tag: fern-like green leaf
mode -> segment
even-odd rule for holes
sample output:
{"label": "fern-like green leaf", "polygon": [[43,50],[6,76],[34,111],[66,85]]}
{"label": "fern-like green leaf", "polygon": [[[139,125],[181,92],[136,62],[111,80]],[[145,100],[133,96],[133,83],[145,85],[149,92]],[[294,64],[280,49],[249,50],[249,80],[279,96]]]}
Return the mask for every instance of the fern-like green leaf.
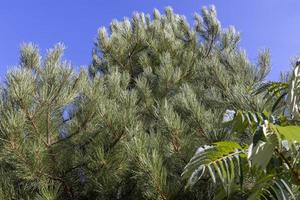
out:
{"label": "fern-like green leaf", "polygon": [[246,130],[244,129],[251,128],[254,130],[260,125],[262,125],[266,119],[267,121],[270,116],[267,112],[255,112],[238,110],[235,114],[232,120],[225,123],[225,126],[231,126],[233,131],[242,132]]}
{"label": "fern-like green leaf", "polygon": [[296,68],[294,68],[291,80],[289,84],[288,93],[288,97],[287,101],[288,105],[288,110],[290,114],[292,119],[299,120],[300,118],[300,114],[299,110],[300,106],[299,102],[300,92],[300,70],[299,68],[300,66],[298,61],[295,67]]}
{"label": "fern-like green leaf", "polygon": [[295,198],[291,189],[284,179],[276,178],[272,175],[267,175],[257,181],[255,187],[251,189],[251,194],[248,198],[248,200],[255,200],[259,199],[266,200],[284,200],[295,199]]}
{"label": "fern-like green leaf", "polygon": [[219,178],[227,195],[230,193],[230,189],[234,180],[237,174],[239,178],[242,177],[241,168],[241,159],[244,152],[241,146],[234,142],[224,141],[222,142],[218,142],[211,145],[207,145],[200,147],[185,168],[182,176],[188,179],[187,187],[193,185],[205,175],[203,174],[209,174],[209,175],[215,184]]}
{"label": "fern-like green leaf", "polygon": [[263,93],[264,94],[263,98],[267,101],[265,101],[265,105],[271,102],[273,103],[272,108],[272,112],[274,112],[278,107],[286,98],[288,94],[289,86],[289,84],[288,83],[280,82],[266,82],[268,83],[264,83],[259,87],[255,90],[253,94],[256,95]]}

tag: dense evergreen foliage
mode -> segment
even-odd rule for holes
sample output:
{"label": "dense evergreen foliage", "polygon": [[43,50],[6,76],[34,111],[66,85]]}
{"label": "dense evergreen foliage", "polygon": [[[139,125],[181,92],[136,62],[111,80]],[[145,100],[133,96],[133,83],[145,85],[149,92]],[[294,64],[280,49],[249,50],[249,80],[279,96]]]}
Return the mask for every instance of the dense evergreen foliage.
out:
{"label": "dense evergreen foliage", "polygon": [[93,52],[92,64],[87,68],[82,68],[78,73],[70,63],[62,59],[64,47],[60,43],[51,49],[42,58],[36,45],[28,44],[22,46],[19,65],[7,73],[6,80],[1,89],[0,112],[0,199],[46,199],[50,200],[61,199],[73,200],[96,199],[252,199],[288,199],[297,198],[300,178],[299,161],[299,134],[298,119],[299,75],[297,66],[292,76],[286,77],[286,82],[266,83],[265,78],[270,69],[269,51],[261,51],[255,65],[248,60],[245,52],[239,46],[240,34],[232,27],[222,29],[214,7],[203,7],[201,15],[195,14],[194,26],[190,26],[184,17],[173,13],[172,8],[167,8],[164,15],[154,10],[153,16],[137,13],[132,18],[112,22],[109,31],[104,28],[100,28]]}

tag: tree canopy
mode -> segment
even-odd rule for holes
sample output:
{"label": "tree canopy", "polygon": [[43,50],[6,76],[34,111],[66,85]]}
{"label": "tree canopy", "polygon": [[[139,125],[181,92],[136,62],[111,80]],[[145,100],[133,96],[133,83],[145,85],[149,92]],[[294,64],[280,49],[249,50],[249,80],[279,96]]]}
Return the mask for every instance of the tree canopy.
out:
{"label": "tree canopy", "polygon": [[239,45],[240,35],[233,27],[223,28],[217,18],[216,9],[212,6],[202,8],[201,13],[194,16],[194,25],[190,26],[185,17],[174,13],[171,8],[166,8],[164,15],[155,9],[152,16],[138,12],[131,18],[112,22],[108,31],[105,27],[99,29],[90,66],[76,71],[71,62],[63,60],[64,45],[59,44],[48,50],[43,57],[34,43],[24,44],[21,49],[19,65],[9,71],[5,83],[1,84],[0,102],[0,199],[46,199],[50,200],[61,199],[73,200],[96,199],[252,199],[290,199],[297,198],[300,180],[299,155],[299,75],[297,63],[293,72],[284,82],[269,82],[265,80],[270,68],[270,56],[268,50],[259,51],[257,63],[250,62],[245,52]]}

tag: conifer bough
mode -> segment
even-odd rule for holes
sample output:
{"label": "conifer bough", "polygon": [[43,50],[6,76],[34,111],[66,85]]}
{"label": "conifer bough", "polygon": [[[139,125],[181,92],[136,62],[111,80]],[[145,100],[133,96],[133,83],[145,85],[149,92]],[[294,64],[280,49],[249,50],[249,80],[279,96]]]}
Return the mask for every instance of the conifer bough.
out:
{"label": "conifer bough", "polygon": [[[87,69],[83,68],[78,72],[73,68],[71,63],[63,60],[63,45],[59,44],[48,51],[42,58],[36,45],[27,43],[21,48],[19,65],[7,73],[6,81],[2,84],[0,106],[0,199],[66,199],[70,200],[99,199],[244,199],[248,197],[272,197],[279,193],[289,198],[291,187],[298,188],[293,182],[270,173],[264,179],[262,174],[241,174],[247,166],[245,162],[246,146],[252,144],[254,123],[246,121],[243,114],[236,122],[236,113],[231,121],[223,122],[223,115],[226,110],[233,110],[237,113],[253,112],[262,113],[271,107],[264,103],[261,93],[254,95],[253,90],[262,84],[269,71],[269,54],[267,50],[260,52],[257,65],[252,63],[247,59],[245,51],[239,48],[240,34],[232,27],[223,30],[218,20],[215,7],[203,8],[200,15],[195,13],[194,25],[190,26],[184,16],[174,14],[171,8],[166,8],[164,15],[155,9],[152,16],[137,12],[131,19],[126,18],[122,21],[112,21],[109,32],[104,28],[99,29],[93,52],[92,63]],[[196,150],[206,143],[196,160],[206,162],[198,163],[189,162]],[[299,161],[287,160],[294,173],[299,173]],[[286,156],[275,146],[271,146],[278,150],[278,156]],[[191,179],[194,186],[189,188]],[[187,169],[197,169],[195,173]],[[299,148],[293,144],[291,148]],[[255,188],[258,183],[261,187]]]}

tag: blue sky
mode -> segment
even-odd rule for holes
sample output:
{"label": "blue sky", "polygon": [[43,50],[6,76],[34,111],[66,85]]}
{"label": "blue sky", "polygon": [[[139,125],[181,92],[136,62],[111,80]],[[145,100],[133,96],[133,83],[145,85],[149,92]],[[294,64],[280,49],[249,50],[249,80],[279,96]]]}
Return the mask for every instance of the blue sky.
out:
{"label": "blue sky", "polygon": [[296,0],[213,0],[107,0],[0,0],[0,79],[3,80],[6,70],[18,63],[19,45],[24,42],[34,42],[40,47],[43,53],[48,48],[59,42],[63,42],[67,47],[65,55],[66,59],[71,60],[73,64],[77,66],[90,64],[91,58],[91,52],[96,35],[97,29],[102,26],[108,26],[112,19],[117,19],[121,20],[124,16],[131,17],[133,12],[138,11],[152,13],[153,9],[157,8],[162,11],[167,6],[172,6],[175,12],[181,14],[186,15],[187,19],[192,22],[193,13],[199,12],[202,6],[214,4],[217,9],[219,18],[224,28],[229,25],[233,25],[241,32],[242,36],[241,46],[246,50],[250,59],[254,62],[256,61],[258,49],[269,48],[272,56],[272,71],[269,78],[274,80],[278,78],[280,71],[287,71],[290,67],[290,59],[300,54],[300,41],[299,37],[300,33],[300,1]]}

